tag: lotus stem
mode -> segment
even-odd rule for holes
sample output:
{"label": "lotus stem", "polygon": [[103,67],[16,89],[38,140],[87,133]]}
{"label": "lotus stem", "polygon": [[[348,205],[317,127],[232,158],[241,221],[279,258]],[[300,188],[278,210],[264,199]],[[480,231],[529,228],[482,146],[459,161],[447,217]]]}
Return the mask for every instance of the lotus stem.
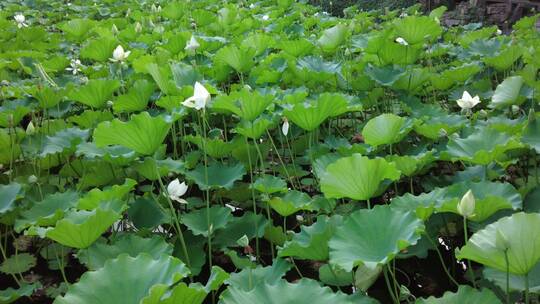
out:
{"label": "lotus stem", "polygon": [[[474,272],[472,266],[470,259],[467,259],[467,267],[470,272],[471,276],[471,281],[473,285],[474,288],[477,288],[475,280]],[[467,219],[465,216],[463,219],[464,236],[465,242],[466,245],[468,242],[468,235],[467,230],[468,232],[467,225]]]}
{"label": "lotus stem", "polygon": [[[212,232],[210,220],[210,189],[207,184],[205,193],[207,217],[208,244],[208,255],[209,269],[213,268],[212,267],[212,249],[211,238]],[[206,121],[204,109],[203,109],[200,116],[202,120],[202,135],[203,135],[202,146],[204,162],[204,167],[205,181],[208,185],[208,157],[206,149],[206,139],[207,141],[206,132]],[[201,124],[201,120],[199,120],[200,125]]]}
{"label": "lotus stem", "polygon": [[529,282],[529,274],[528,272],[525,276],[525,304],[529,304],[530,302]]}
{"label": "lotus stem", "polygon": [[509,279],[510,281],[509,274],[509,266],[508,251],[508,247],[504,252],[505,256],[506,270],[506,303],[509,304],[510,304],[510,294]]}
{"label": "lotus stem", "polygon": [[287,177],[287,178],[291,184],[292,188],[296,190],[296,188],[292,178],[289,173],[283,160],[275,144],[269,131],[267,129],[266,131],[267,133],[273,148],[276,152],[278,158],[282,166]]}
{"label": "lotus stem", "polygon": [[[247,155],[248,155],[249,172],[250,176],[250,182],[252,185],[254,181],[253,176],[253,168],[252,164],[251,155],[249,152],[249,146],[248,141],[246,136],[245,140],[246,148],[248,151]],[[257,209],[256,202],[255,191],[256,190],[251,187],[252,201],[252,205],[254,214],[257,215]],[[259,243],[259,239],[258,234],[255,235],[256,245],[256,255],[258,259],[260,256]],[[258,231],[258,222],[255,218],[255,231]]]}
{"label": "lotus stem", "polygon": [[445,273],[448,277],[451,282],[457,287],[459,287],[459,283],[453,278],[445,264],[443,257],[437,245],[429,235],[430,234],[426,233],[426,237],[430,242],[434,248],[437,253],[437,254],[442,266]]}
{"label": "lotus stem", "polygon": [[383,271],[386,284],[388,291],[394,303],[399,304],[399,300],[395,294],[394,296],[394,292],[389,279],[388,276],[388,265],[386,265],[383,267]]}

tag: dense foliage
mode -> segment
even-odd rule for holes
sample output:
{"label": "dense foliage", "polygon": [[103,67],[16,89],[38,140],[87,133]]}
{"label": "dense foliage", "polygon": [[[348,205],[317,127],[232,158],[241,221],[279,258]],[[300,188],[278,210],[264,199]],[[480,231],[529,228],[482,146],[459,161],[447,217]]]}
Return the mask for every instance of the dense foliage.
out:
{"label": "dense foliage", "polygon": [[1,77],[0,136],[0,273],[0,304],[27,299],[44,303],[226,303],[505,303],[536,301],[540,287],[540,196],[537,154],[540,150],[540,124],[537,118],[540,57],[540,35],[534,27],[537,17],[522,18],[506,36],[496,28],[473,24],[445,29],[438,23],[444,7],[424,16],[415,7],[382,15],[348,10],[345,18],[332,17],[313,6],[291,0],[226,1],[86,1],[30,0],[0,2],[0,73]]}

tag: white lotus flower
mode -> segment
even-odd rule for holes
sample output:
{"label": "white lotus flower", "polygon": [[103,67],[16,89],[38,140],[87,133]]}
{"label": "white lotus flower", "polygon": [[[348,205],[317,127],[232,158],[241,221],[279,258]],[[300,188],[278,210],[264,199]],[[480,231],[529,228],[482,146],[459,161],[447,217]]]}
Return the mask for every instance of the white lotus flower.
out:
{"label": "white lotus flower", "polygon": [[178,179],[174,179],[176,180],[171,181],[167,187],[167,191],[170,199],[178,202],[183,204],[187,204],[187,201],[181,198],[187,191],[188,190],[188,186],[184,182],[180,183]]}
{"label": "white lotus flower", "polygon": [[499,29],[497,29],[496,34],[498,35],[502,35],[502,31]]}
{"label": "white lotus flower", "polygon": [[130,51],[125,51],[123,47],[120,45],[118,45],[113,52],[113,57],[109,59],[113,62],[122,62],[127,59],[127,58],[130,54]]}
{"label": "white lotus flower", "polygon": [[21,14],[16,14],[14,17],[14,19],[17,23],[18,28],[27,27],[28,27],[28,24],[25,22],[26,20],[25,16]]}
{"label": "white lotus flower", "polygon": [[478,95],[474,97],[473,97],[466,91],[464,91],[462,97],[462,98],[457,100],[457,103],[460,108],[469,110],[471,109],[479,103],[480,103],[480,99]]}
{"label": "white lotus flower", "polygon": [[183,48],[187,51],[194,53],[200,46],[200,45],[196,39],[195,36],[192,35],[190,39],[186,44],[185,48]]}
{"label": "white lotus flower", "polygon": [[263,15],[262,18],[263,21],[265,21],[269,20],[270,16],[269,18],[269,15]]}
{"label": "white lotus flower", "polygon": [[290,126],[288,121],[285,117],[284,122],[282,126],[282,132],[284,136],[287,136],[289,129]]}
{"label": "white lotus flower", "polygon": [[404,38],[400,37],[399,37],[395,39],[395,43],[396,42],[401,45],[406,46],[410,45],[409,44]]}
{"label": "white lotus flower", "polygon": [[459,214],[466,218],[469,218],[474,215],[475,207],[475,198],[471,190],[468,190],[457,205],[457,210]]}
{"label": "white lotus flower", "polygon": [[82,65],[80,60],[78,59],[72,59],[70,63],[70,67],[68,67],[64,70],[71,71],[73,75],[75,75],[79,72],[83,70],[81,70]]}
{"label": "white lotus flower", "polygon": [[194,94],[183,102],[182,103],[184,106],[198,110],[204,109],[209,102],[211,97],[210,94],[202,84],[198,82],[196,82],[194,86]]}

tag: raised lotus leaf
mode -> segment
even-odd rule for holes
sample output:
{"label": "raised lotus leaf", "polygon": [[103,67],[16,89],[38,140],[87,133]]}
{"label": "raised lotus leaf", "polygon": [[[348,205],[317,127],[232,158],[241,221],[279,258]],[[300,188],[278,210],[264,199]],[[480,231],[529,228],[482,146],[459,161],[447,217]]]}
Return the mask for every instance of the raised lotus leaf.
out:
{"label": "raised lotus leaf", "polygon": [[181,216],[181,222],[189,228],[192,231],[194,235],[201,235],[205,236],[212,235],[218,230],[226,227],[227,223],[228,223],[232,220],[231,211],[229,208],[218,206],[213,206],[208,209],[204,208],[192,211]]}
{"label": "raised lotus leaf", "polygon": [[417,304],[442,304],[465,303],[492,304],[502,303],[493,292],[486,288],[478,290],[469,286],[464,285],[460,285],[457,292],[445,292],[443,296],[439,298],[432,296],[426,299],[421,298],[416,301]]}
{"label": "raised lotus leaf", "polygon": [[[502,218],[472,235],[466,245],[456,252],[456,256],[460,259],[468,259],[492,268],[506,272],[508,267],[510,273],[518,275],[526,275],[533,269],[540,260],[540,235],[536,232],[540,227],[540,214],[536,213],[526,213],[520,212],[507,217]],[[505,251],[508,259],[508,266],[506,262]]]}
{"label": "raised lotus leaf", "polygon": [[378,205],[371,209],[364,209],[354,212],[344,219],[343,225],[337,227],[329,243],[330,251],[330,263],[339,266],[347,271],[351,271],[355,266],[364,265],[372,269],[380,265],[388,264],[400,251],[415,243],[420,239],[420,235],[424,228],[422,221],[416,217],[413,213],[400,211],[387,206]]}
{"label": "raised lotus leaf", "polygon": [[117,119],[107,122],[100,123],[94,131],[93,137],[95,142],[98,147],[103,147],[109,145],[120,145],[131,149],[141,154],[150,155],[154,153],[161,145],[168,133],[171,126],[171,122],[160,116],[155,117],[151,117],[148,112],[143,112],[134,116],[127,122],[123,122]]}
{"label": "raised lotus leaf", "polygon": [[120,82],[117,80],[96,79],[94,80],[90,80],[86,85],[81,87],[76,90],[69,93],[68,97],[72,99],[88,106],[95,109],[103,108],[106,104],[108,100],[110,100],[113,94],[120,86]]}
{"label": "raised lotus leaf", "polygon": [[321,190],[327,198],[341,198],[345,197],[357,200],[369,200],[380,190],[381,184],[384,180],[396,180],[400,178],[400,173],[393,163],[389,163],[382,158],[370,159],[359,154],[353,154],[352,156],[341,158],[335,162],[327,166],[324,173],[320,178]]}
{"label": "raised lotus leaf", "polygon": [[121,254],[116,258],[107,261],[103,267],[97,270],[84,273],[80,280],[76,283],[70,286],[66,294],[55,299],[54,304],[70,304],[101,303],[105,304],[122,303],[138,303],[149,294],[152,287],[159,284],[163,284],[169,286],[178,282],[189,274],[189,271],[181,261],[171,256],[163,255],[156,259],[147,253],[143,253],[133,258],[127,254]]}
{"label": "raised lotus leaf", "polygon": [[497,131],[490,128],[484,127],[476,130],[470,135],[464,138],[451,138],[448,143],[447,148],[448,154],[453,158],[470,162],[476,164],[483,165],[487,165],[494,161],[503,162],[504,160],[505,153],[510,150],[522,147],[522,144],[514,137],[506,133]]}
{"label": "raised lotus leaf", "polygon": [[410,120],[393,114],[382,114],[369,120],[362,130],[362,134],[366,143],[376,147],[377,146],[387,144],[393,144],[401,141],[409,132],[412,128],[412,124]]}
{"label": "raised lotus leaf", "polygon": [[186,177],[196,183],[201,190],[212,189],[217,189],[221,188],[230,189],[233,187],[235,181],[241,179],[246,172],[245,168],[242,164],[238,163],[234,165],[226,165],[222,163],[215,162],[206,167],[202,164],[197,166],[194,170],[185,172]]}
{"label": "raised lotus leaf", "polygon": [[94,243],[88,248],[79,250],[76,257],[90,270],[95,270],[104,266],[107,260],[113,259],[125,253],[132,257],[136,257],[141,253],[146,253],[158,260],[161,255],[171,255],[173,251],[173,247],[162,238],[158,236],[154,236],[150,238],[143,238],[134,234],[121,234],[112,238],[108,244],[103,238]]}
{"label": "raised lotus leaf", "polygon": [[36,257],[28,253],[19,253],[11,256],[4,260],[0,266],[0,272],[7,274],[19,274],[27,271],[36,266],[37,262]]}
{"label": "raised lotus leaf", "polygon": [[20,184],[14,182],[6,185],[0,185],[0,215],[10,211],[15,208],[14,202],[19,198],[22,188]]}
{"label": "raised lotus leaf", "polygon": [[284,280],[279,280],[274,284],[262,284],[256,285],[254,289],[247,291],[241,289],[233,285],[229,286],[222,297],[222,303],[227,304],[236,304],[259,303],[265,304],[278,303],[288,304],[299,303],[303,304],[341,303],[378,303],[373,299],[363,296],[358,293],[354,295],[348,295],[341,292],[334,293],[329,287],[321,287],[318,282],[310,279],[302,279],[294,283],[290,283]]}
{"label": "raised lotus leaf", "polygon": [[282,216],[288,216],[293,214],[301,210],[311,210],[311,198],[306,193],[294,190],[292,190],[281,196],[275,196],[270,199],[268,203],[272,209],[273,209]]}
{"label": "raised lotus leaf", "polygon": [[126,179],[123,185],[115,185],[106,188],[102,190],[96,188],[91,190],[87,193],[79,200],[77,204],[77,208],[87,210],[91,210],[96,208],[103,202],[114,200],[123,200],[126,195],[131,191],[132,191],[137,182],[131,179]]}
{"label": "raised lotus leaf", "polygon": [[491,101],[490,107],[497,108],[503,108],[508,107],[515,104],[519,104],[523,102],[526,98],[520,96],[520,92],[523,85],[523,78],[520,76],[512,76],[507,78],[500,84],[496,88]]}
{"label": "raised lotus leaf", "polygon": [[277,254],[281,257],[285,257],[290,256],[301,259],[321,261],[326,261],[329,256],[328,242],[334,233],[337,227],[342,224],[342,217],[337,215],[332,217],[320,216],[318,217],[316,222],[310,226],[302,226],[300,232],[293,235],[292,239],[286,242]]}
{"label": "raised lotus leaf", "polygon": [[278,177],[270,175],[265,175],[258,178],[250,187],[258,191],[263,193],[270,194],[279,192],[283,193],[287,191],[287,186],[286,182],[282,179]]}
{"label": "raised lotus leaf", "polygon": [[34,203],[34,205],[29,209],[22,212],[20,217],[16,220],[14,229],[19,232],[32,225],[41,226],[50,226],[55,224],[57,220],[61,219],[66,211],[76,205],[79,198],[79,194],[73,191],[68,191],[61,193],[59,192],[48,195],[42,201]]}
{"label": "raised lotus leaf", "polygon": [[442,32],[442,28],[437,21],[433,18],[426,16],[410,16],[397,20],[394,24],[395,28],[397,32],[397,36],[402,37],[409,44],[424,43],[426,40],[431,41],[438,39]]}
{"label": "raised lotus leaf", "polygon": [[250,239],[257,237],[260,238],[264,236],[265,230],[269,223],[269,221],[261,214],[255,214],[252,212],[247,212],[240,217],[233,217],[227,224],[226,229],[218,230],[212,240],[215,245],[222,248],[229,247],[237,247],[238,245],[237,240],[244,236]]}
{"label": "raised lotus leaf", "polygon": [[[509,274],[509,287],[510,291],[525,291],[528,287],[530,292],[536,293],[540,292],[540,263],[537,263],[529,272],[525,277],[525,275]],[[482,272],[484,278],[494,283],[498,286],[503,290],[506,290],[506,285],[507,275],[506,271],[502,271],[489,267],[485,267]]]}
{"label": "raised lotus leaf", "polygon": [[6,289],[0,290],[0,304],[6,304],[13,303],[23,297],[27,297],[31,295],[35,290],[41,287],[41,283],[25,284],[16,289],[10,287]]}

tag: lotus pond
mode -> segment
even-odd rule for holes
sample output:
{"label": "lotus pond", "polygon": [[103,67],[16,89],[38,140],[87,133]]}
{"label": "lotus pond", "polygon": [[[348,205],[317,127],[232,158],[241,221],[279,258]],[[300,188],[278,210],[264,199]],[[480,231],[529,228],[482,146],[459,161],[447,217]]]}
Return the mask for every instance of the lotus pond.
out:
{"label": "lotus pond", "polygon": [[424,15],[418,6],[401,11],[365,12],[347,9],[343,18],[334,17],[300,1],[112,1],[7,0],[0,2],[0,254],[0,303],[110,304],[125,303],[310,303],[537,303],[540,290],[540,198],[538,158],[540,151],[539,89],[540,35],[535,26],[538,16],[525,17],[504,34],[495,27],[476,24],[446,28],[440,24],[444,6]]}

